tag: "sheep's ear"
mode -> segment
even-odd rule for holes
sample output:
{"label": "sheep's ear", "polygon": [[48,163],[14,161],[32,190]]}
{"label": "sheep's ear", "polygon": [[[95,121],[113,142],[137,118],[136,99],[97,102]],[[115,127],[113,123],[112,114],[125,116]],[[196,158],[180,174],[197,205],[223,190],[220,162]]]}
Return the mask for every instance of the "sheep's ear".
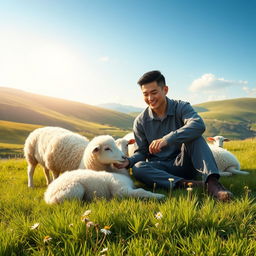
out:
{"label": "sheep's ear", "polygon": [[224,140],[222,141],[226,142],[230,141],[230,139],[224,138]]}
{"label": "sheep's ear", "polygon": [[215,141],[216,140],[212,137],[207,137],[207,140],[213,142],[211,141]]}
{"label": "sheep's ear", "polygon": [[128,141],[128,145],[133,144],[136,142],[135,139],[131,139]]}
{"label": "sheep's ear", "polygon": [[95,146],[92,152],[92,153],[96,153],[99,152],[100,148],[99,144],[98,146]]}

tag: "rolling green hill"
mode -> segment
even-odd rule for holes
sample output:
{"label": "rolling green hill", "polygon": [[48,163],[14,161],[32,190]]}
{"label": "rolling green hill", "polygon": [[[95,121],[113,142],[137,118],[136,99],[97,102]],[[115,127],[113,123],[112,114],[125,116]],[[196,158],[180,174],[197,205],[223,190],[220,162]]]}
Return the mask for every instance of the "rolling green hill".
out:
{"label": "rolling green hill", "polygon": [[34,94],[15,89],[0,87],[0,142],[13,143],[20,143],[31,130],[41,126],[60,126],[80,133],[90,138],[96,135],[103,134],[111,134],[114,136],[122,136],[126,131],[131,129],[134,118],[129,115],[77,102]]}
{"label": "rolling green hill", "polygon": [[231,100],[217,101],[209,102],[193,106],[195,109],[199,113],[206,123],[207,129],[204,136],[210,136],[220,134],[228,137],[232,139],[244,139],[250,137],[254,137],[256,134],[256,98],[240,98]]}
{"label": "rolling green hill", "polygon": [[59,123],[67,127],[69,122],[71,127],[73,127],[73,121],[82,121],[102,124],[105,125],[113,126],[125,129],[132,127],[133,118],[129,115],[81,103],[62,99],[44,96],[30,93],[19,90],[8,88],[0,87],[0,119],[2,120],[26,123],[48,125]]}

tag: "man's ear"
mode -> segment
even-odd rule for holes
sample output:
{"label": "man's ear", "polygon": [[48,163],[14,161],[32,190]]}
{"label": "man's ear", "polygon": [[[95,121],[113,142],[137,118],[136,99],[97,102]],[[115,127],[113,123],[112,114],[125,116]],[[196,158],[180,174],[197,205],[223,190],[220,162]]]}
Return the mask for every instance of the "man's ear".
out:
{"label": "man's ear", "polygon": [[166,96],[169,90],[169,87],[167,85],[163,87],[163,89]]}

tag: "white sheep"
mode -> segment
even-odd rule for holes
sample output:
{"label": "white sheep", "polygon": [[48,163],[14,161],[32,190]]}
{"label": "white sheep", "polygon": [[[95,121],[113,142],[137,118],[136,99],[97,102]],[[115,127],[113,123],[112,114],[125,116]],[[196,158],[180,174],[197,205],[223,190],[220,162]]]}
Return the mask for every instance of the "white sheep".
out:
{"label": "white sheep", "polygon": [[130,133],[129,133],[122,138],[120,138],[116,140],[116,144],[121,151],[127,156],[132,156],[137,148],[138,147],[135,140],[134,135],[132,132]]}
{"label": "white sheep", "polygon": [[222,147],[223,148],[224,141],[225,142],[231,141],[229,139],[222,136],[215,136],[213,137],[207,137],[207,140],[210,142],[212,142],[212,144],[218,146],[218,147]]}
{"label": "white sheep", "polygon": [[24,154],[28,164],[28,187],[33,187],[33,179],[34,171],[38,163],[43,166],[46,179],[48,186],[51,181],[49,171],[51,171],[55,180],[58,177],[60,173],[70,170],[77,169],[80,165],[83,155],[85,149],[89,142],[87,138],[78,134],[72,132],[68,130],[58,127],[42,127],[44,128],[39,128],[30,133],[25,142],[24,149]]}
{"label": "white sheep", "polygon": [[125,161],[126,157],[123,152],[119,150],[115,143],[115,141],[112,136],[108,135],[101,135],[92,139],[87,146],[84,151],[84,153],[80,164],[79,169],[91,169],[97,171],[107,171],[111,172],[116,170],[116,168],[112,165],[115,164],[119,164]]}
{"label": "white sheep", "polygon": [[[89,201],[96,197],[101,197],[109,199],[115,196],[120,197],[128,196],[142,198],[156,198],[158,199],[166,197],[161,194],[152,193],[141,188],[136,189],[133,187],[133,183],[126,169],[122,169],[120,170],[113,167],[113,163],[121,163],[125,158],[123,153],[117,147],[113,138],[108,140],[107,146],[106,141],[102,142],[103,136],[99,136],[92,140],[88,145],[84,153],[83,159],[85,166],[90,166],[90,169],[80,169],[66,172],[52,182],[48,187],[45,193],[44,198],[47,204],[59,203],[65,200],[77,199],[82,200]],[[103,170],[104,164],[108,171],[95,171],[95,169]]]}
{"label": "white sheep", "polygon": [[242,174],[246,175],[250,173],[243,171],[240,170],[240,164],[238,160],[232,153],[227,150],[215,145],[210,145],[208,144],[212,152],[218,168],[219,170],[220,176],[230,176],[233,174]]}

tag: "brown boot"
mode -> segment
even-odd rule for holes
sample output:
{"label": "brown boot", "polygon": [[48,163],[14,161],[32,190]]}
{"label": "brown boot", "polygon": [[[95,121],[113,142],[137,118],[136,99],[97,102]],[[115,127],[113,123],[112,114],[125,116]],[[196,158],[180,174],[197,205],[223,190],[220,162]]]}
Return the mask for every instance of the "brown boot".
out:
{"label": "brown boot", "polygon": [[213,177],[210,176],[207,181],[207,188],[208,194],[212,196],[221,201],[229,201],[233,196],[233,194],[229,191],[220,183],[219,183],[217,178],[213,176]]}

